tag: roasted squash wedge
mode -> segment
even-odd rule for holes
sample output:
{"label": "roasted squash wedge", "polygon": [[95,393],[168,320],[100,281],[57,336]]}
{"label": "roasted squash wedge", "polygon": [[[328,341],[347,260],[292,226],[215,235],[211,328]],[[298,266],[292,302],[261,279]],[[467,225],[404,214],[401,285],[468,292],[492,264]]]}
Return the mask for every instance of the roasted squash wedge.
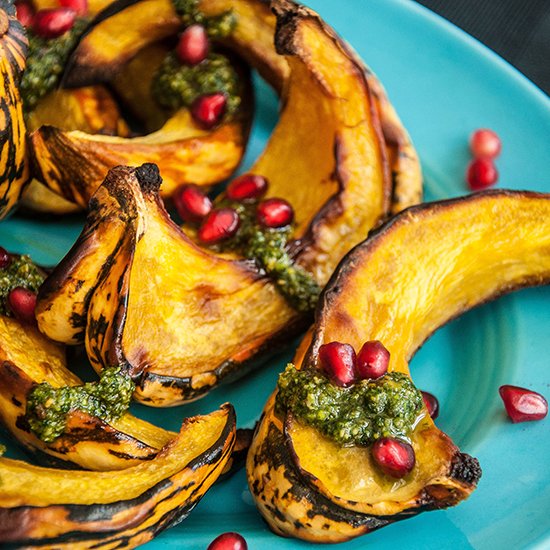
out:
{"label": "roasted squash wedge", "polygon": [[[261,351],[267,350],[304,326],[308,319],[293,309],[255,265],[200,249],[171,223],[158,202],[154,188],[157,183],[150,166],[135,171],[121,168],[112,171],[92,201],[88,224],[77,244],[44,285],[38,303],[39,328],[54,340],[70,343],[81,342],[84,335],[91,362],[97,370],[108,364],[125,364],[138,384],[136,398],[154,405],[171,405],[201,396],[230,373],[240,371]],[[276,43],[281,53],[286,53],[291,70],[281,119],[264,152],[252,170],[269,178],[271,194],[287,198],[295,208],[297,218],[292,247],[297,262],[308,270],[319,284],[324,284],[342,256],[385,216],[389,205],[390,181],[378,121],[363,72],[336,37],[313,12],[286,2],[275,3],[279,22]]]}
{"label": "roasted squash wedge", "polygon": [[17,548],[39,547],[44,548],[76,549],[125,547],[133,548],[150,540],[162,530],[185,519],[218,476],[229,458],[235,435],[235,418],[232,406],[224,405],[221,409],[208,415],[186,419],[178,436],[166,445],[155,458],[147,462],[115,472],[94,472],[48,469],[5,458],[0,458],[0,542],[4,547]]}
{"label": "roasted squash wedge", "polygon": [[1,109],[0,120],[0,220],[8,215],[16,205],[29,178],[29,170],[22,102],[18,87],[21,75],[25,67],[28,43],[22,26],[17,19],[15,7],[10,0],[0,0],[0,105]]}
{"label": "roasted squash wedge", "polygon": [[[391,220],[346,256],[322,294],[314,326],[302,344],[295,359],[296,366],[318,367],[318,351],[321,344],[333,341],[347,342],[359,349],[365,340],[381,340],[391,353],[389,370],[409,374],[408,363],[417,349],[438,327],[470,308],[518,288],[548,283],[550,279],[550,196],[527,192],[498,191],[477,194],[469,197],[412,207]],[[460,452],[448,437],[437,429],[427,412],[420,418],[410,437],[416,456],[416,465],[410,474],[397,482],[376,469],[368,447],[342,447],[307,425],[292,419],[290,414],[283,418],[274,413],[275,394],[267,403],[248,456],[247,472],[250,489],[262,514],[276,533],[319,542],[336,542],[345,540],[422,511],[456,505],[474,490],[481,472],[476,460]]]}

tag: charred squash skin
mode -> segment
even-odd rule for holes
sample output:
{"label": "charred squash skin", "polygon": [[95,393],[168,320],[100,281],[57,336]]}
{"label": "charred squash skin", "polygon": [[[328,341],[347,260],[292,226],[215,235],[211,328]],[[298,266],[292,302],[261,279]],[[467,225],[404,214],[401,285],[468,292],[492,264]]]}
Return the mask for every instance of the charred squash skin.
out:
{"label": "charred squash skin", "polygon": [[[381,340],[391,353],[390,370],[409,374],[408,364],[417,349],[437,328],[469,309],[513,290],[550,282],[550,195],[529,192],[495,191],[410,208],[393,218],[347,255],[323,292],[316,314],[315,324],[302,343],[295,357],[295,365],[316,365],[319,346],[330,341],[348,342],[358,349],[365,340]],[[248,456],[247,471],[249,486],[261,513],[276,533],[317,542],[339,542],[355,537],[389,522],[409,517],[422,511],[452,506],[467,498],[475,488],[481,473],[477,460],[461,452],[446,435],[437,429],[426,412],[411,437],[417,458],[417,465],[403,487],[386,493],[382,481],[368,481],[366,489],[360,489],[361,481],[379,475],[370,463],[369,448],[342,448],[313,431],[274,413],[275,393],[267,403]],[[352,515],[353,521],[334,521],[334,514]],[[340,481],[331,477],[337,469]],[[281,449],[278,455],[271,451],[276,446]]]}
{"label": "charred squash skin", "polygon": [[22,102],[18,87],[21,75],[25,67],[28,43],[21,24],[17,21],[15,6],[9,0],[0,0],[0,163],[0,219],[6,217],[16,205],[29,178],[29,170]]}
{"label": "charred squash skin", "polygon": [[222,471],[230,455],[235,436],[235,416],[231,405],[224,405],[221,409],[205,416],[194,417],[186,420],[179,434],[153,460],[115,472],[88,472],[69,470],[56,470],[32,466],[23,462],[0,457],[0,542],[3,548],[45,548],[76,549],[125,547],[133,548],[150,540],[162,530],[185,519]]}

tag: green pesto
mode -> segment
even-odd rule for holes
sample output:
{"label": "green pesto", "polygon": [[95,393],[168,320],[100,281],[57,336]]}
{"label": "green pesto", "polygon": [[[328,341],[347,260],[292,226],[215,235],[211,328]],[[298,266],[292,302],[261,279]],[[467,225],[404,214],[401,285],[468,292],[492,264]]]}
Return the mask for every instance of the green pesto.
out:
{"label": "green pesto", "polygon": [[11,316],[11,312],[7,304],[7,298],[10,291],[17,287],[23,287],[36,293],[46,277],[41,270],[31,261],[30,257],[25,255],[19,256],[13,255],[12,260],[9,266],[5,268],[0,268],[0,313],[4,315]]}
{"label": "green pesto", "polygon": [[41,99],[55,88],[58,84],[69,56],[90,21],[86,19],[77,19],[72,29],[56,39],[46,39],[36,36],[29,32],[29,52],[27,58],[26,68],[23,74],[20,86],[20,90],[26,112],[33,110]]}
{"label": "green pesto", "polygon": [[422,394],[405,374],[395,372],[389,373],[376,380],[362,380],[349,387],[341,387],[334,384],[325,376],[317,370],[311,369],[298,370],[290,363],[278,379],[278,391],[276,401],[276,413],[281,414],[289,411],[302,422],[315,428],[328,437],[344,446],[368,446],[382,437],[405,438],[409,436],[422,409]]}
{"label": "green pesto", "polygon": [[230,203],[229,205],[237,211],[241,220],[241,224],[238,232],[234,239],[228,243],[229,247],[239,251],[248,259],[255,260],[271,279],[281,293],[295,309],[301,312],[311,312],[316,306],[321,289],[313,277],[304,269],[295,263],[288,252],[287,245],[291,235],[291,228],[287,227],[278,229],[261,227],[255,220],[255,204]]}
{"label": "green pesto", "polygon": [[173,0],[173,4],[176,11],[181,18],[184,25],[188,26],[192,24],[200,24],[204,26],[209,37],[213,39],[220,39],[229,36],[235,28],[237,21],[232,9],[215,16],[207,16],[200,11],[199,6],[199,0]]}
{"label": "green pesto", "polygon": [[227,113],[231,115],[235,113],[241,103],[239,78],[235,70],[227,58],[223,55],[212,53],[203,61],[197,65],[193,66],[181,65],[173,51],[165,58],[154,76],[151,87],[152,95],[161,106],[173,111],[181,107],[189,107],[200,95],[223,92],[227,98]]}
{"label": "green pesto", "polygon": [[26,417],[33,432],[38,438],[45,442],[51,442],[64,433],[68,412],[79,410],[89,414],[107,422],[117,419],[127,411],[135,385],[129,376],[121,372],[119,367],[112,367],[102,371],[99,382],[86,383],[80,386],[55,388],[46,382],[37,385],[30,393],[27,402]]}

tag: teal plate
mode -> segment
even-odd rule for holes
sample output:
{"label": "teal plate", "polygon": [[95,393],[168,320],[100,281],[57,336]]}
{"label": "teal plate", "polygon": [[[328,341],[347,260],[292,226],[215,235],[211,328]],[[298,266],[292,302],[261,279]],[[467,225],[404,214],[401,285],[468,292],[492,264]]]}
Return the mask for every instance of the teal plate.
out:
{"label": "teal plate", "polygon": [[[550,548],[550,455],[549,420],[515,425],[506,419],[497,389],[504,382],[534,389],[549,397],[548,352],[550,321],[550,288],[524,290],[472,311],[438,331],[412,361],[415,383],[440,397],[442,411],[437,423],[463,450],[479,458],[484,472],[480,484],[469,500],[450,510],[426,513],[341,545],[341,549],[446,548]],[[470,132],[477,127],[492,127],[503,139],[503,154],[498,160],[500,186],[550,192],[550,100],[513,68],[461,31],[411,1],[387,0],[310,0],[306,2],[347,39],[379,76],[413,138],[423,163],[428,200],[465,194],[463,177],[469,157],[467,142]],[[225,531],[238,531],[246,537],[250,550],[312,548],[311,544],[280,538],[270,533],[253,506],[243,471],[212,488],[185,522],[167,531],[146,546],[151,550],[165,548],[205,549],[212,538]],[[240,426],[252,427],[275,384],[278,373],[293,353],[291,348],[243,381],[219,389],[200,402],[175,409],[151,410],[136,406],[136,414],[175,430],[184,416],[212,410],[227,399],[236,405]],[[60,224],[14,217],[0,226],[0,243],[7,248],[32,254],[38,262],[53,264],[65,254],[81,229],[82,218],[75,218]],[[277,99],[264,83],[258,82],[258,110],[247,159],[248,166],[261,150],[277,118]]]}

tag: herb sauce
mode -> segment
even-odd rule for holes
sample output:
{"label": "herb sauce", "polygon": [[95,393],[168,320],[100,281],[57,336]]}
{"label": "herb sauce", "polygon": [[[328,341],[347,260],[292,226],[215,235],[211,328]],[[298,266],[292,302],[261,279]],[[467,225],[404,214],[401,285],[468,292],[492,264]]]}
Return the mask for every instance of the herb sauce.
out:
{"label": "herb sauce", "polygon": [[80,410],[107,422],[117,419],[127,411],[135,385],[129,376],[121,372],[119,367],[103,369],[99,381],[87,383],[80,386],[54,388],[47,381],[38,385],[30,392],[27,402],[26,417],[34,434],[45,442],[51,442],[64,433],[67,416],[71,411]]}
{"label": "herb sauce", "polygon": [[298,370],[290,363],[279,378],[276,402],[276,413],[281,414],[290,411],[301,421],[317,429],[324,435],[345,446],[368,446],[382,437],[407,438],[411,432],[422,409],[422,396],[409,377],[401,373],[391,372],[376,380],[362,380],[349,387],[336,386],[322,373],[315,369]]}
{"label": "herb sauce", "polygon": [[207,16],[199,10],[199,0],[173,0],[173,4],[176,11],[181,18],[185,26],[189,26],[193,24],[200,24],[204,26],[209,37],[216,39],[227,37],[232,33],[236,25],[237,21],[232,9],[215,16]]}
{"label": "herb sauce", "polygon": [[23,255],[20,256],[12,255],[10,265],[5,268],[0,268],[0,314],[13,316],[7,304],[8,295],[12,289],[18,287],[23,287],[36,293],[46,277],[41,270],[32,262],[29,256]]}

